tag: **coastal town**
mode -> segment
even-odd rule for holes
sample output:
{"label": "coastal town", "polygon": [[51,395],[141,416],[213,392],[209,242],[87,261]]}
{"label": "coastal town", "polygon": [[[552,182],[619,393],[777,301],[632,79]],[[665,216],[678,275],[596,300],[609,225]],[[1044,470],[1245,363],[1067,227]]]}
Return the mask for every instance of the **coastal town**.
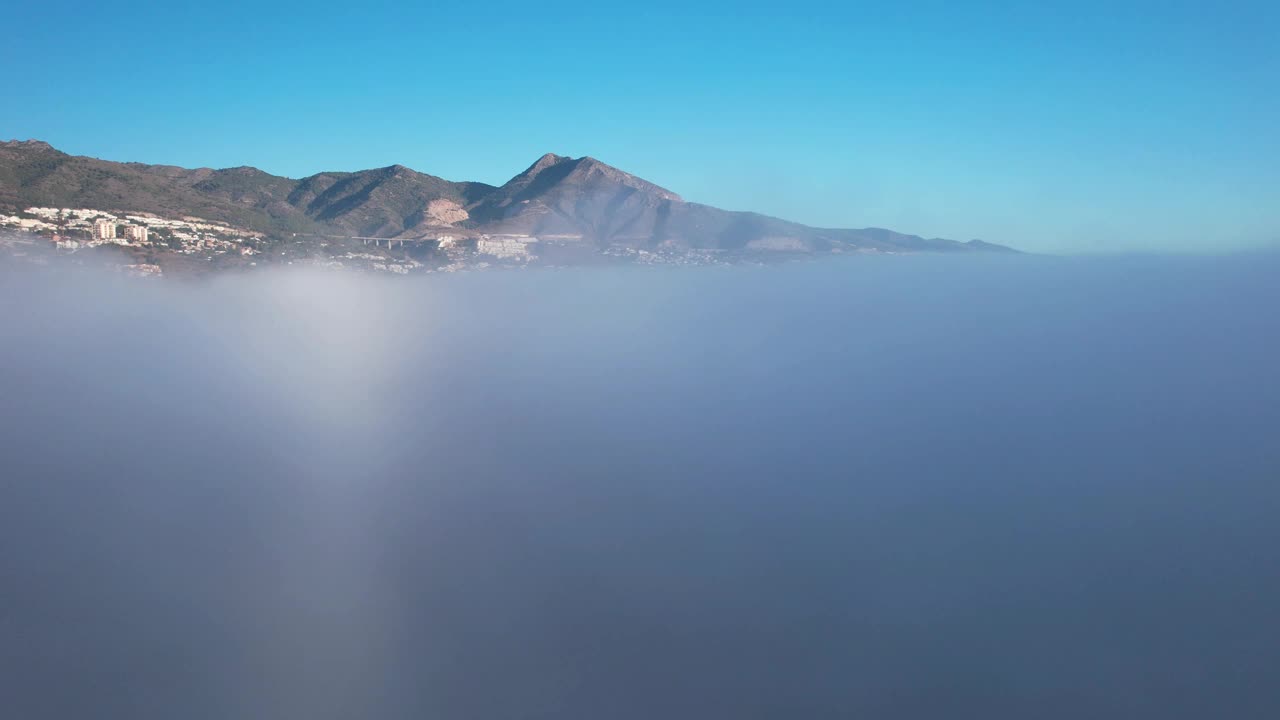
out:
{"label": "coastal town", "polygon": [[0,213],[0,231],[11,231],[0,238],[0,250],[41,263],[60,257],[81,260],[96,258],[124,272],[144,277],[228,267],[251,268],[267,263],[404,275],[538,265],[572,264],[588,254],[607,262],[653,265],[701,265],[725,262],[724,253],[614,248],[598,251],[579,236],[540,237],[524,234],[442,234],[411,238],[382,238],[331,235],[291,234],[281,237],[194,216],[171,218],[152,213],[111,211],[93,208],[28,207],[11,215]]}
{"label": "coastal town", "polygon": [[165,218],[149,213],[119,215],[102,210],[87,208],[59,208],[29,207],[19,215],[8,216],[0,215],[0,227],[9,227],[39,234],[60,250],[74,251],[87,247],[96,247],[109,244],[139,247],[163,247],[178,253],[191,254],[205,251],[218,252],[234,251],[246,256],[257,252],[253,243],[263,238],[264,234],[194,217]]}

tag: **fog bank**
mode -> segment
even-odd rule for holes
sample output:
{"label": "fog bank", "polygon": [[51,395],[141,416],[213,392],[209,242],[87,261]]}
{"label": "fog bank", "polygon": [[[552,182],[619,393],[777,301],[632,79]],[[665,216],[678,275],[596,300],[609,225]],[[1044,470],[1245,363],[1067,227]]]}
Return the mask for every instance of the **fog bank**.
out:
{"label": "fog bank", "polygon": [[627,718],[804,717],[1273,718],[1280,710],[1280,620],[1280,549],[1279,258],[1262,255],[1231,258],[863,258],[779,267],[502,272],[406,279],[280,272],[180,284],[86,274],[0,272],[0,695],[14,718]]}

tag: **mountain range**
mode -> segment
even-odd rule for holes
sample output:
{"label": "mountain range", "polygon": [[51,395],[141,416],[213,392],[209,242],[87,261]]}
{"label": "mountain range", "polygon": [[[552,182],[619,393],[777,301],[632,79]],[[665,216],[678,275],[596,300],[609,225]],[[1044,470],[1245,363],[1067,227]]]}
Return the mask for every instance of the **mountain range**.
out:
{"label": "mountain range", "polygon": [[334,234],[355,237],[418,239],[442,235],[519,234],[590,243],[600,248],[617,247],[792,252],[856,250],[903,251],[1010,251],[1006,247],[975,240],[964,242],[915,236],[878,228],[854,229],[816,228],[751,212],[728,211],[685,200],[673,192],[590,157],[572,158],[548,153],[500,187],[477,182],[455,182],[397,165],[354,172],[324,172],[300,179],[276,176],[252,167],[186,169],[173,166],[114,162],[63,153],[43,141],[0,141],[0,210],[35,206],[82,207],[206,218],[270,234]]}

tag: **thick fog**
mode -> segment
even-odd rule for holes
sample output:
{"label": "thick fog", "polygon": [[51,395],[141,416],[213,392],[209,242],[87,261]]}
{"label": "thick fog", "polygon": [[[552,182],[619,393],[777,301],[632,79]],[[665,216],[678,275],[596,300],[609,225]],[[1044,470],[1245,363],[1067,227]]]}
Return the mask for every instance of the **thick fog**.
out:
{"label": "thick fog", "polygon": [[532,718],[1280,718],[1280,310],[1280,257],[1221,258],[858,258],[775,267],[498,272],[398,280],[335,274],[268,273],[190,283],[31,271],[0,273],[0,702],[5,718],[165,719]]}

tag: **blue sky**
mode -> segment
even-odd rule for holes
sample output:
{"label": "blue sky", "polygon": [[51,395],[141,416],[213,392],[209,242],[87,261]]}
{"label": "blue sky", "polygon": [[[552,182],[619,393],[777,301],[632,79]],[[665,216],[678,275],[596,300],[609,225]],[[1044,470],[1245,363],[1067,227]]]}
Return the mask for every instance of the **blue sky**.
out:
{"label": "blue sky", "polygon": [[41,138],[68,152],[112,159],[197,166],[251,165],[289,176],[399,164],[448,178],[501,183],[546,152],[597,157],[698,201],[731,209],[751,209],[819,226],[881,226],[928,236],[982,239],[1053,252],[1214,251],[1280,245],[1280,3],[1076,2],[1006,3],[614,2],[354,3],[319,0],[307,3],[47,3],[10,10],[0,60],[10,83],[0,111],[0,138]]}

